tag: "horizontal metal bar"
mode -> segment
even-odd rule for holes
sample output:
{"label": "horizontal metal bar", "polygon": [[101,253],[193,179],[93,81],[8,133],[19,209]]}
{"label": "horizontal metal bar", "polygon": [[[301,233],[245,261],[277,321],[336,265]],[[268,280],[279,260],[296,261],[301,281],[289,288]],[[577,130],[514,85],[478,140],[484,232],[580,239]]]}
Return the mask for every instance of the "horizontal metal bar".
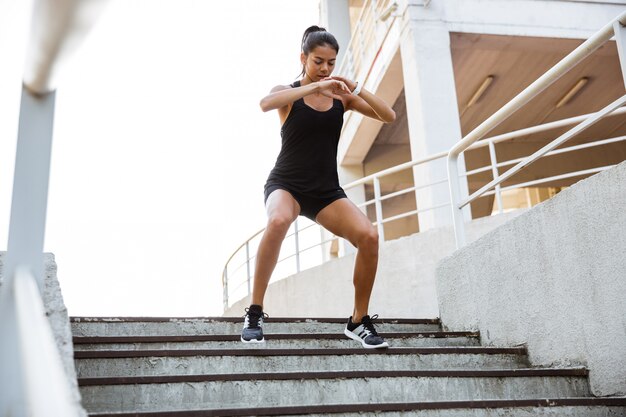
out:
{"label": "horizontal metal bar", "polygon": [[[545,157],[579,150],[584,149],[595,147],[618,142],[626,140],[626,136],[619,137],[605,140],[589,143],[583,144],[551,151],[544,155]],[[502,167],[515,164],[520,162],[524,160],[524,158],[518,158],[513,160],[508,161],[498,164],[498,167]]]}
{"label": "horizontal metal bar", "polygon": [[379,200],[383,201],[399,196],[415,191],[416,187],[410,187],[389,194],[383,195]]}
{"label": "horizontal metal bar", "polygon": [[[318,226],[320,225],[316,223],[312,223],[302,228],[298,228],[298,233],[302,233],[301,232],[313,227]],[[296,235],[295,231],[290,234],[285,237],[291,237]]]}
{"label": "horizontal metal bar", "polygon": [[[381,197],[379,201],[384,201],[410,192],[440,184],[447,183],[448,179],[446,179],[423,185],[416,187],[409,187],[393,193],[387,194]],[[357,206],[358,208],[362,208],[375,203],[377,199],[372,199],[358,205]]]}
{"label": "horizontal metal bar", "polygon": [[459,204],[459,208],[464,207],[483,193],[496,185],[501,183],[546,154],[547,153],[586,129],[591,126],[616,109],[626,103],[626,94],[613,102],[601,110],[586,119],[582,122],[566,132],[550,143],[526,158],[500,176],[479,189]]}
{"label": "horizontal metal bar", "polygon": [[[493,141],[495,143],[499,143],[520,137],[542,132],[579,123],[595,113],[589,113],[573,117],[559,120],[518,130],[495,136],[490,137],[477,142],[474,144],[480,144],[485,147],[489,141]],[[609,115],[607,117],[625,114],[626,112],[626,107],[622,107]]]}
{"label": "horizontal metal bar", "polygon": [[366,202],[358,204],[357,207],[359,208],[363,208],[370,205],[375,203],[376,200],[374,199],[370,199],[372,200],[367,200]]}
{"label": "horizontal metal bar", "polygon": [[418,210],[418,213],[420,213],[428,211],[446,207],[451,205],[450,202],[446,202],[448,203],[443,203],[438,205]]}
{"label": "horizontal metal bar", "polygon": [[[591,116],[593,113],[578,116],[538,125],[483,139],[474,143],[464,151],[477,149],[488,146],[489,142],[499,143],[520,137],[571,125],[582,121]],[[374,177],[382,177],[406,170],[425,163],[444,158],[448,155],[448,152],[442,152],[429,157],[407,162],[375,173],[352,182],[342,187],[346,190],[372,181]],[[626,106],[619,109],[607,116],[608,117],[624,114],[626,113]],[[477,173],[473,171],[470,175]],[[491,170],[490,166],[487,170]]]}
{"label": "horizontal metal bar", "polygon": [[[468,171],[458,176],[463,177],[467,177],[473,175],[474,175],[485,172],[491,172],[492,168],[492,166],[491,165],[483,167],[479,168],[478,168],[471,171]],[[499,163],[495,165],[498,167],[500,166],[504,163]]]}
{"label": "horizontal metal bar", "polygon": [[616,165],[609,165],[611,166],[606,166],[573,172],[550,177],[546,178],[513,185],[506,187],[501,188],[502,191],[519,188],[524,188],[543,183],[581,176],[594,174],[605,170],[613,167]]}
{"label": "horizontal metal bar", "polygon": [[411,161],[392,167],[385,169],[374,174],[369,175],[360,179],[343,186],[344,189],[350,189],[355,187],[372,181],[376,177],[382,177],[408,169],[414,166],[432,161],[443,158],[447,156],[448,152],[439,152],[441,153],[434,154],[428,157],[420,159],[416,161]]}
{"label": "horizontal metal bar", "polygon": [[[551,156],[584,149],[610,144],[622,141],[626,141],[626,135],[618,137],[577,145],[554,150],[547,153],[543,156]],[[461,177],[474,175],[482,172],[491,171],[491,165],[465,172]],[[500,162],[495,166],[499,168],[515,164],[524,160],[526,157]]]}
{"label": "horizontal metal bar", "polygon": [[409,187],[393,193],[387,194],[381,197],[381,201],[383,201],[395,197],[411,192],[441,184],[447,183],[449,179],[445,178],[446,179],[436,181],[431,183],[425,184],[418,186]]}
{"label": "horizontal metal bar", "polygon": [[261,229],[255,233],[238,247],[228,259],[225,264],[225,267],[229,264],[232,259],[242,248],[246,246],[246,244],[259,235],[265,231],[265,228]]}
{"label": "horizontal metal bar", "polygon": [[417,215],[419,212],[418,210],[414,210],[412,211],[393,216],[382,220],[383,224],[397,220],[413,215]]}
{"label": "horizontal metal bar", "polygon": [[244,280],[235,287],[232,291],[230,290],[229,289],[229,293],[234,293],[240,289],[242,287],[248,284],[247,280],[248,282],[247,278]]}
{"label": "horizontal metal bar", "polygon": [[292,254],[278,260],[277,263],[277,264],[282,262],[286,260],[296,256],[295,252],[294,254]]}
{"label": "horizontal metal bar", "polygon": [[236,274],[243,266],[247,265],[248,261],[246,261],[236,267],[230,271],[230,275]]}
{"label": "horizontal metal bar", "polygon": [[[384,224],[388,222],[389,222],[413,215],[436,209],[445,207],[450,206],[450,205],[449,201],[448,203],[444,203],[434,206],[412,211],[383,219],[382,223]],[[373,225],[377,225],[376,221]]]}
{"label": "horizontal metal bar", "polygon": [[338,237],[335,236],[335,237],[328,239],[314,245],[313,245],[301,250],[300,253],[302,253],[308,250],[318,247],[320,247],[325,244],[337,239]]}
{"label": "horizontal metal bar", "polygon": [[613,36],[613,22],[617,20],[625,24],[626,20],[626,12],[624,12],[610,22],[584,42],[506,104],[467,135],[450,150],[448,158],[457,158],[460,153],[486,134],[552,84],[569,70],[588,56],[601,46]]}

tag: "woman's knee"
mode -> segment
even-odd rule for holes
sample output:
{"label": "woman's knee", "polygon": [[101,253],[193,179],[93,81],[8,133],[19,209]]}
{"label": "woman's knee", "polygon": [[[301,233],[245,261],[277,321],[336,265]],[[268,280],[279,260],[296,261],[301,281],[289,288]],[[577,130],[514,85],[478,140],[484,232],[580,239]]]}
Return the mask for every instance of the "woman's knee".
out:
{"label": "woman's knee", "polygon": [[292,219],[289,216],[280,214],[274,214],[269,216],[266,230],[271,233],[287,234],[286,233],[292,223]]}
{"label": "woman's knee", "polygon": [[366,250],[372,252],[377,252],[379,244],[379,237],[377,229],[372,226],[361,232],[357,241],[357,246],[359,249]]}

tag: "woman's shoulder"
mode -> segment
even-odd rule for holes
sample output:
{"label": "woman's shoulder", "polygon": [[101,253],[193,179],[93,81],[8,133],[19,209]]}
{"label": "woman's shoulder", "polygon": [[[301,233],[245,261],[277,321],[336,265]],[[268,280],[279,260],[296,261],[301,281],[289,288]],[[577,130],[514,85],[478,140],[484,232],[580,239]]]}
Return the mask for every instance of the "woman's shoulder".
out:
{"label": "woman's shoulder", "polygon": [[272,88],[270,92],[272,93],[280,91],[285,90],[292,88],[298,87],[300,86],[300,82],[298,81],[293,82],[293,83],[285,85],[278,85]]}
{"label": "woman's shoulder", "polygon": [[274,87],[270,90],[270,93],[274,93],[280,91],[292,88],[291,85],[278,85]]}

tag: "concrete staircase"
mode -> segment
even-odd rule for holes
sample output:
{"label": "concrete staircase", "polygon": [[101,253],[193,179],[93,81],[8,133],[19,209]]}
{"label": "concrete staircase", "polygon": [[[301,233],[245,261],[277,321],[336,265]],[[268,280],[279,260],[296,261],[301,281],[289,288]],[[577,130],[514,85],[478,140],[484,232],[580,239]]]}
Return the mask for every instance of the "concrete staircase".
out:
{"label": "concrete staircase", "polygon": [[267,343],[263,346],[249,346],[238,341],[242,318],[72,318],[76,366],[83,405],[91,416],[148,416],[153,417],[279,415],[398,415],[443,416],[567,416],[606,417],[626,416],[626,398],[591,398],[585,368],[529,368],[524,347],[497,348],[480,346],[478,334],[469,332],[443,332],[437,319],[381,319],[378,329],[393,347],[382,351],[365,350],[342,334],[345,319],[268,319],[265,328]]}

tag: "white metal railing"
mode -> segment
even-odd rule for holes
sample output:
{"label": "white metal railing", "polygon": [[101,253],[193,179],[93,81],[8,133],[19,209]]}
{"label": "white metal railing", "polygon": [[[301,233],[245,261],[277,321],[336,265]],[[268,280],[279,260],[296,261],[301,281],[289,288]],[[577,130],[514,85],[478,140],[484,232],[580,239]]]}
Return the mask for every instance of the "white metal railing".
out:
{"label": "white metal railing", "polygon": [[448,160],[448,174],[456,243],[458,248],[466,244],[462,211],[463,207],[483,195],[492,188],[501,186],[500,184],[540,158],[546,155],[576,135],[614,112],[626,103],[626,94],[596,113],[588,114],[575,126],[536,152],[520,161],[505,173],[497,176],[490,182],[468,197],[463,198],[461,192],[461,186],[458,173],[458,159],[460,154],[544,90],[551,85],[564,74],[605,43],[615,36],[624,82],[626,86],[626,38],[626,12],[624,12],[583,43],[515,97],[467,135],[449,151]]}
{"label": "white metal railing", "polygon": [[351,38],[349,43],[346,48],[344,57],[338,70],[338,73],[350,78],[366,81],[365,71],[369,72],[376,56],[378,50],[384,41],[387,32],[386,30],[392,23],[386,20],[387,15],[396,10],[397,4],[391,0],[366,0],[361,8],[361,12],[351,33]]}
{"label": "white metal railing", "polygon": [[[352,182],[343,186],[345,190],[372,183],[374,190],[374,198],[357,205],[361,210],[371,205],[375,205],[375,221],[372,223],[378,227],[380,240],[385,241],[384,224],[419,214],[426,211],[448,206],[450,201],[433,207],[423,207],[388,217],[383,217],[382,204],[387,200],[425,188],[448,182],[447,178],[425,184],[417,185],[383,195],[381,191],[380,182],[381,178],[407,170],[419,165],[446,158],[449,152],[441,152],[430,156],[391,167]],[[252,278],[254,267],[252,263],[256,258],[253,241],[260,238],[265,229],[260,229],[233,252],[225,264],[222,277],[224,309],[228,309],[231,295],[245,296],[250,294]],[[480,140],[470,145],[466,150],[471,150],[488,147],[490,151],[490,164],[458,175],[460,179],[484,172],[491,172],[495,179],[500,169],[519,163],[523,158],[501,161],[496,158],[495,145],[518,138],[576,124],[588,118],[594,114],[586,114],[526,128]],[[273,280],[302,271],[300,260],[302,253],[314,248],[319,248],[339,238],[333,236],[300,250],[299,236],[305,231],[317,227],[318,236],[321,232],[321,226],[311,223],[301,228],[297,219],[286,239],[293,238],[295,244],[290,246],[295,250],[279,259],[279,264],[292,258],[296,260],[295,266],[280,274],[274,274]],[[501,192],[515,189],[529,187],[552,181],[575,177],[590,175],[611,167],[610,165],[596,168],[563,173],[505,187],[497,187],[492,191],[485,192],[483,196],[494,195],[499,214],[503,212]],[[626,135],[572,146],[548,152],[545,156],[561,154],[626,141]],[[626,115],[626,106],[613,112],[609,116]],[[230,264],[240,253],[244,257],[236,264]],[[245,275],[237,274],[243,270],[247,271]],[[247,292],[239,291],[246,286]]]}
{"label": "white metal railing", "polygon": [[105,0],[35,0],[21,3],[20,7],[28,8],[24,25],[30,25],[28,44],[22,50],[26,59],[23,77],[8,245],[2,285],[0,291],[0,407],[2,414],[18,417],[77,416],[82,412],[78,401],[72,399],[72,390],[64,370],[59,352],[43,305],[44,272],[43,251],[47,205],[57,74],[60,68],[93,24],[102,8]]}

